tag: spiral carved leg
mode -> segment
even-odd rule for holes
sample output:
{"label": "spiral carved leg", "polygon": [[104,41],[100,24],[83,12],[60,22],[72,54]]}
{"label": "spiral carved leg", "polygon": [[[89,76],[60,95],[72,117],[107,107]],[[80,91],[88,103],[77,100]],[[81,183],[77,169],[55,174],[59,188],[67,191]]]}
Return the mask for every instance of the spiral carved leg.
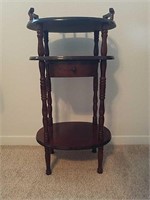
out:
{"label": "spiral carved leg", "polygon": [[103,174],[103,147],[99,147],[98,150],[98,167],[97,172],[101,174],[102,172]]}
{"label": "spiral carved leg", "polygon": [[45,154],[46,168],[46,174],[49,175],[51,174],[51,169],[50,165],[51,159],[51,152],[50,148],[46,147],[45,148]]}

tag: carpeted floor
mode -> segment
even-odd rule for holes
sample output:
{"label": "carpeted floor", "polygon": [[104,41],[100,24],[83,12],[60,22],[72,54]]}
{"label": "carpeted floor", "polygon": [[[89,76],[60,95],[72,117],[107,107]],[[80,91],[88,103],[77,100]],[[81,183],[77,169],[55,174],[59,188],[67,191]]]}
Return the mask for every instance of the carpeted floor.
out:
{"label": "carpeted floor", "polygon": [[125,145],[118,146],[108,145],[105,147],[104,170],[103,175],[97,174],[97,154],[93,154],[90,150],[82,151],[56,151],[54,155],[52,155],[52,175],[48,176],[45,173],[44,149],[39,146],[2,146],[1,151],[1,180],[2,200],[132,200],[145,200],[150,199],[149,186],[149,146],[147,145],[123,146]]}

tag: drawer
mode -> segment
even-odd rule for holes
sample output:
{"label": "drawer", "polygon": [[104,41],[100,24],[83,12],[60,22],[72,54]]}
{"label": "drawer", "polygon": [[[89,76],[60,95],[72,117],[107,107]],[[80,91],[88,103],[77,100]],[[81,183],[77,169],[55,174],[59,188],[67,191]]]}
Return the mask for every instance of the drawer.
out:
{"label": "drawer", "polygon": [[49,65],[49,73],[50,77],[86,77],[95,76],[97,74],[98,62],[96,61],[92,61],[88,62],[82,61],[70,61],[60,61],[56,62],[50,62]]}

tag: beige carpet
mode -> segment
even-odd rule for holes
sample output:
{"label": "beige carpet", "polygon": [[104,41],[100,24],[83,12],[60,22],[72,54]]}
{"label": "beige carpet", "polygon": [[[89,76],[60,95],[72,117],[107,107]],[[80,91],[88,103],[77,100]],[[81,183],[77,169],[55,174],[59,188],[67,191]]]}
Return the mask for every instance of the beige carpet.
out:
{"label": "beige carpet", "polygon": [[56,151],[52,158],[52,175],[49,176],[45,175],[45,171],[44,152],[43,148],[39,146],[35,147],[29,146],[3,146],[1,151],[2,155],[1,164],[1,180],[2,200],[128,200],[134,199],[145,200],[149,199],[149,150],[148,146],[136,145],[138,146],[115,146],[109,145],[105,147],[104,172],[101,176],[96,172],[97,166],[97,154],[93,154],[90,150],[86,151]]}

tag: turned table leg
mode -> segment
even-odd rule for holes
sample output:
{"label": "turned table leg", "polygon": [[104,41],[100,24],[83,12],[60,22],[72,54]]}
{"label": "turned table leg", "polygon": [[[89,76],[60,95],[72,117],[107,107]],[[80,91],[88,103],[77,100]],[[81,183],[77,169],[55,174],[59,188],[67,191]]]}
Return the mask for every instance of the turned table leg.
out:
{"label": "turned table leg", "polygon": [[[100,67],[100,74],[101,72],[100,79],[100,85],[99,87],[100,91],[99,98],[100,102],[99,111],[99,142],[101,146],[98,149],[98,167],[97,172],[99,173],[103,173],[103,145],[104,127],[104,120],[105,106],[104,102],[105,98],[106,82],[106,73],[107,61],[105,60],[101,60]],[[102,30],[102,39],[101,50],[101,54],[102,56],[106,56],[107,54],[107,30]]]}
{"label": "turned table leg", "polygon": [[[46,69],[45,62],[43,61],[39,61],[40,79],[41,98],[42,102],[42,114],[43,118],[44,136],[45,153],[46,169],[46,173],[47,175],[51,174],[50,163],[50,147],[48,147],[50,139],[50,137],[48,127],[48,113],[47,96],[48,96],[47,91],[46,73]],[[42,29],[37,31],[38,43],[38,55],[40,56],[44,56],[43,36],[43,33],[42,28],[40,28]]]}
{"label": "turned table leg", "polygon": [[[49,140],[52,140],[53,136],[53,125],[52,110],[52,103],[51,88],[51,79],[49,71],[49,62],[47,61],[45,62],[46,70],[46,81],[47,97],[47,112],[48,122],[48,126]],[[49,41],[48,33],[46,30],[44,33],[44,51],[45,56],[49,56],[50,52],[49,51],[49,43],[48,45]],[[54,154],[54,149],[51,148],[51,154]]]}
{"label": "turned table leg", "polygon": [[45,147],[45,154],[46,168],[46,174],[49,175],[51,174],[51,170],[50,166],[51,158],[50,153],[51,155],[51,151],[49,147]]}
{"label": "turned table leg", "polygon": [[103,173],[103,147],[99,147],[98,150],[98,167],[97,172],[99,173]]}
{"label": "turned table leg", "polygon": [[[98,99],[98,95],[97,97],[98,89],[98,70],[96,74],[93,78],[93,93],[94,91],[93,100],[93,125],[96,126],[97,126],[97,111],[98,105],[97,107]],[[94,31],[94,50],[93,52],[94,56],[98,56],[99,52],[99,31]],[[93,154],[94,153],[98,152],[96,151],[96,147],[93,147],[92,150]]]}

